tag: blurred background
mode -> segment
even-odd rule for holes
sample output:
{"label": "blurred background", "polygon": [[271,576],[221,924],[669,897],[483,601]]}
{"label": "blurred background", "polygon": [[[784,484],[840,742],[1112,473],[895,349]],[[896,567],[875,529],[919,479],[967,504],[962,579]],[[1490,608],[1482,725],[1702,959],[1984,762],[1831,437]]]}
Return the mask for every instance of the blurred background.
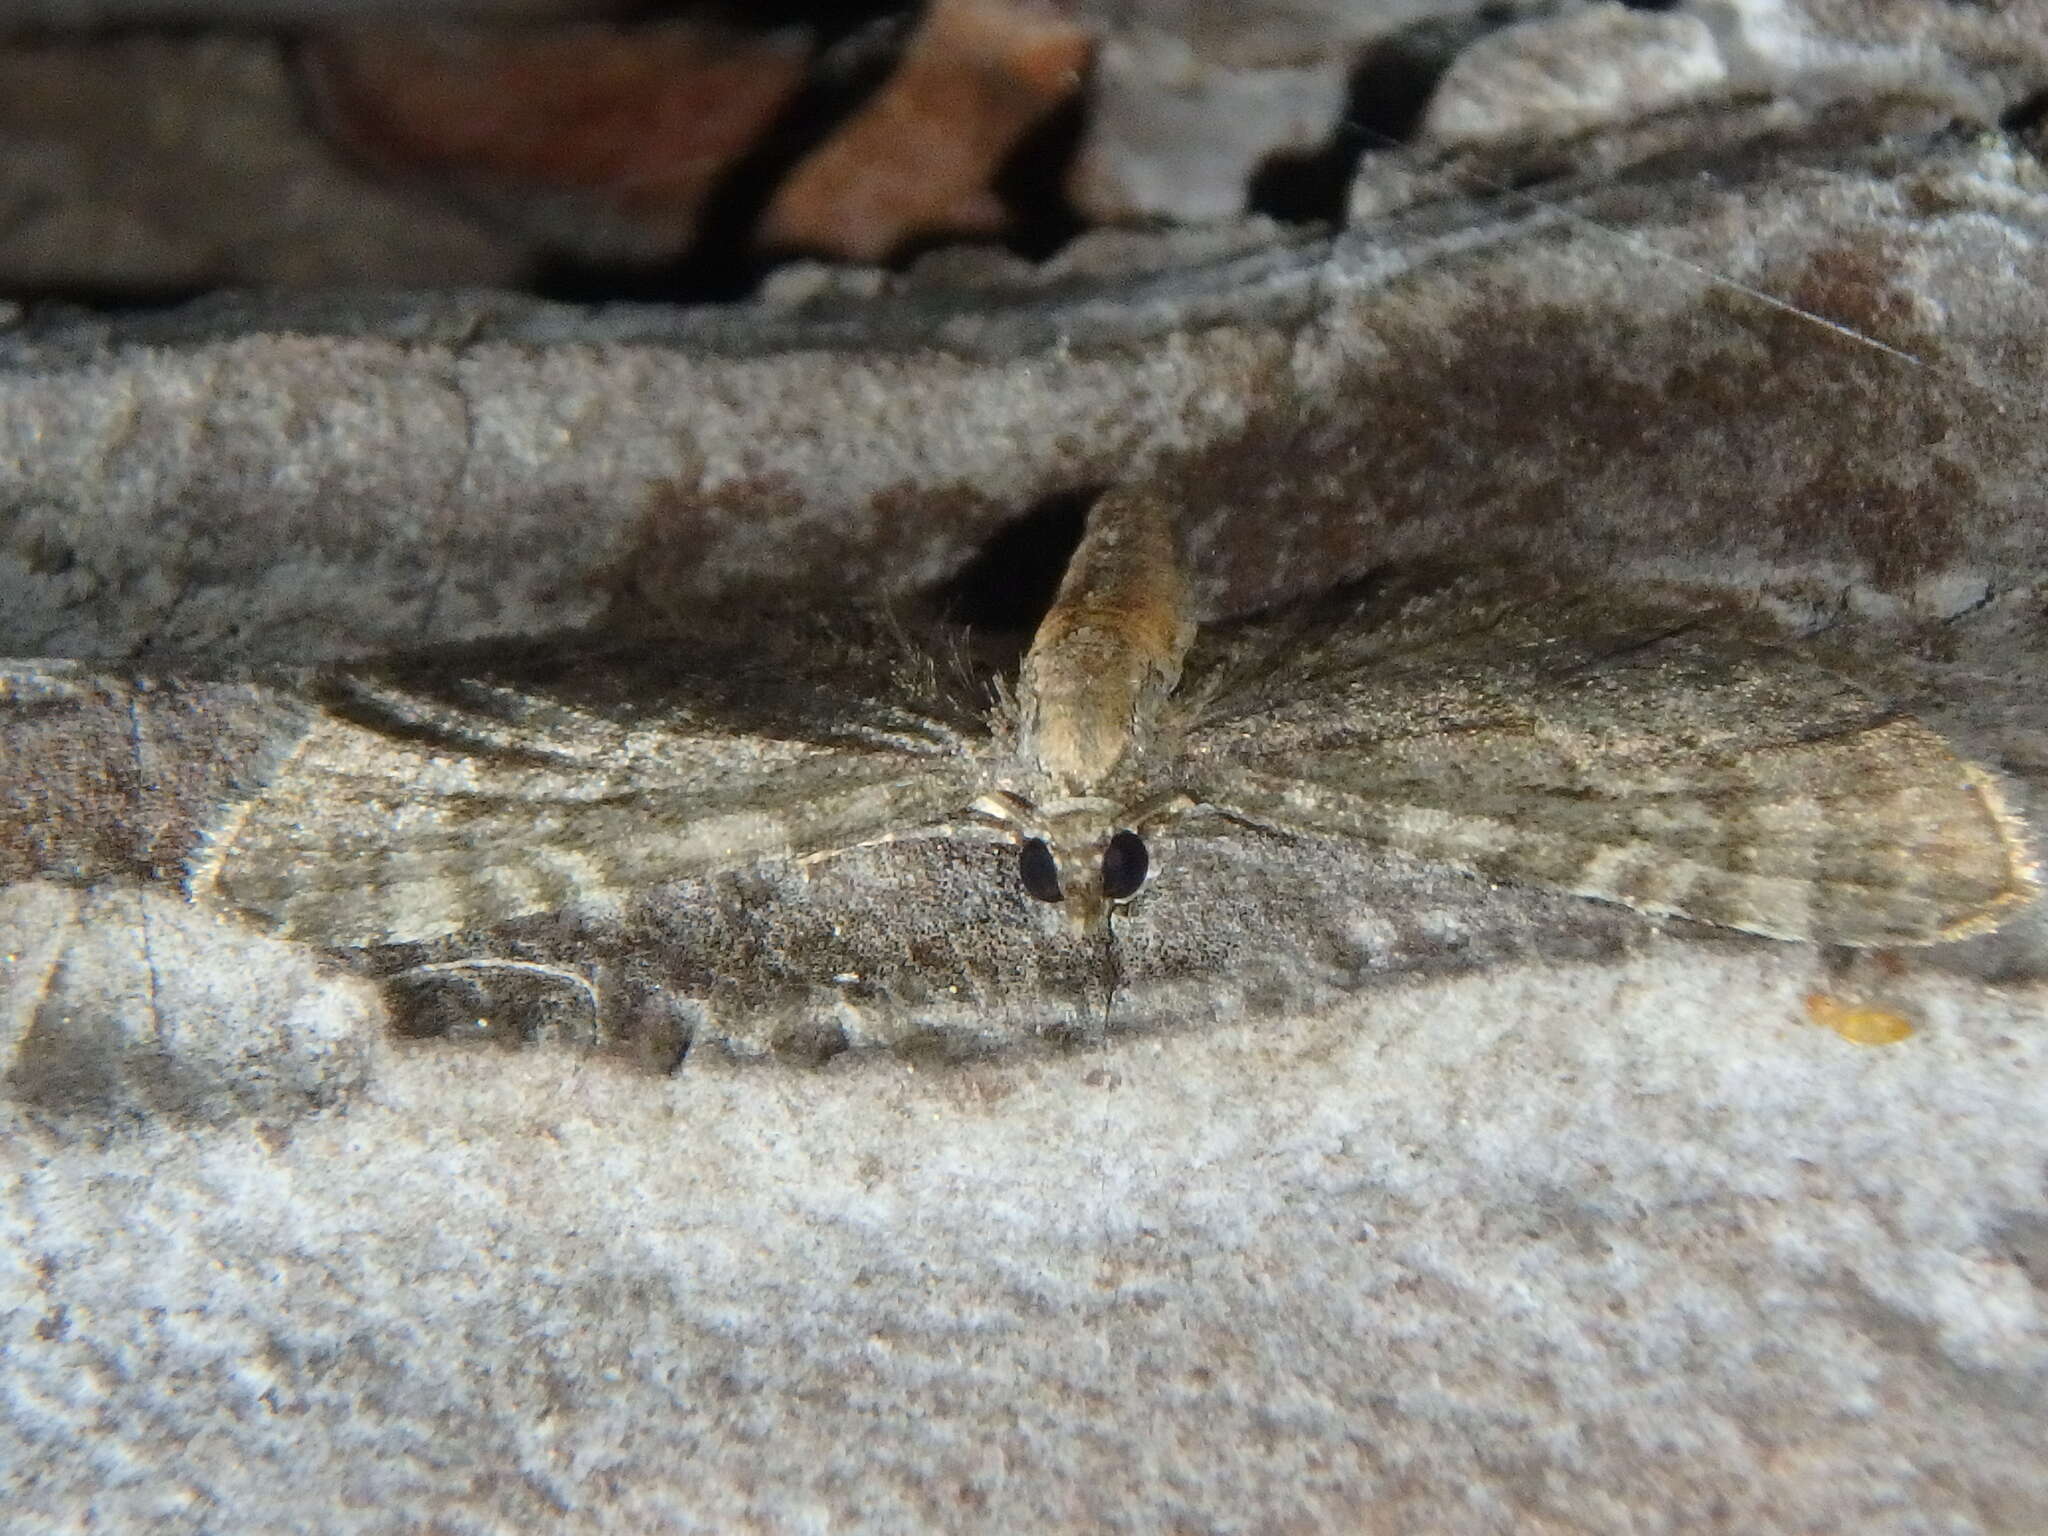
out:
{"label": "blurred background", "polygon": [[1985,121],[2024,106],[2047,77],[2040,40],[2020,9],[1718,0],[1681,6],[1515,0],[780,0],[764,4],[601,5],[572,0],[447,0],[398,8],[321,0],[226,0],[181,4],[15,0],[0,6],[0,290],[18,297],[152,304],[226,286],[511,285],[556,298],[735,298],[790,256],[897,266],[961,241],[1041,260],[1089,228],[1266,222],[1322,228],[1343,221],[1366,157],[1528,149],[1703,101],[1796,94],[1807,104],[1902,76],[1908,59],[1940,59],[1943,92],[1965,80]]}

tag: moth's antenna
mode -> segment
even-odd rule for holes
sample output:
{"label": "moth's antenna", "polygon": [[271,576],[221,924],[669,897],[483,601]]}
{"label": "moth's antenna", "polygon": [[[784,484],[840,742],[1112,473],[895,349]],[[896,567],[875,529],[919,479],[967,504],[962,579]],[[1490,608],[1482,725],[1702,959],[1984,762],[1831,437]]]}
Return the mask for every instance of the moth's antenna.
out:
{"label": "moth's antenna", "polygon": [[[1649,259],[1683,271],[1722,291],[1730,292],[1904,364],[1954,380],[2005,405],[2020,402],[2006,392],[1939,365],[1918,354],[1666,248],[1636,232],[1612,224],[1474,167],[1468,154],[1466,164],[1446,165],[1451,174],[1499,196],[1516,200],[1527,209],[1542,212],[1570,226],[1592,231]],[[1412,147],[1356,118],[1346,116],[1340,126],[1381,148],[1398,151]]]}
{"label": "moth's antenna", "polygon": [[1766,307],[1785,313],[1864,347],[1892,357],[1913,367],[1933,370],[1934,366],[1921,356],[1814,310],[1808,309],[1754,285],[1670,251],[1635,233],[1569,209],[1557,208],[1568,221],[1583,224],[1604,233],[1639,253],[1689,272],[1726,291],[1732,291]]}
{"label": "moth's antenna", "polygon": [[1890,356],[1915,368],[1932,369],[1926,358],[1856,328],[1659,245],[1638,233],[1599,219],[1472,169],[1459,172],[1492,191],[1521,201],[1527,206],[1553,215],[1568,224],[1595,232],[1648,258],[1686,272],[1724,291],[1736,293],[1754,302],[1833,333],[1853,343]]}

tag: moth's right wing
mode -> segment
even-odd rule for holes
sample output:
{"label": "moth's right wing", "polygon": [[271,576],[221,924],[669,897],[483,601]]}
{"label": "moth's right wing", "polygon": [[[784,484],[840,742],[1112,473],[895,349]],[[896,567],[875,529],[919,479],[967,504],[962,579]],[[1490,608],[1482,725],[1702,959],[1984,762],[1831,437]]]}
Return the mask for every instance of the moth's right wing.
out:
{"label": "moth's right wing", "polygon": [[582,902],[613,902],[660,882],[858,846],[941,821],[971,802],[979,766],[979,720],[965,679],[905,645],[855,643],[840,634],[827,652],[730,646],[713,656],[609,655],[472,670],[430,666],[329,669],[279,684],[311,699],[308,727],[259,788],[224,816],[193,865],[193,894],[256,917],[287,936],[339,948],[423,940]]}
{"label": "moth's right wing", "polygon": [[1641,601],[1609,594],[1490,590],[1470,585],[1372,599],[1319,617],[1226,628],[1188,667],[1197,716],[1186,731],[1186,788],[1197,799],[1255,824],[1366,843],[1502,881],[1530,884],[1782,938],[1853,945],[1931,944],[1991,927],[2039,893],[2030,852],[1991,775],[1960,758],[1940,736],[1782,646],[1762,643],[1709,604]]}

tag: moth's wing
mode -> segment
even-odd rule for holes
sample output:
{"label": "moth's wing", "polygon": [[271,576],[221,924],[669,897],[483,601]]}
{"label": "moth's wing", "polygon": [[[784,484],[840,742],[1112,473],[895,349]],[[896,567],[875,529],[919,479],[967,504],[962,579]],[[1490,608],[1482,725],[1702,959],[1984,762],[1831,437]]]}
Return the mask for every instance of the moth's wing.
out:
{"label": "moth's wing", "polygon": [[940,820],[970,802],[979,754],[979,718],[967,679],[879,630],[860,637],[815,635],[816,647],[756,639],[683,655],[637,651],[479,667],[435,664],[325,670],[280,683],[315,700],[307,729],[262,787],[223,819],[193,870],[194,893],[258,917],[289,936],[340,948],[422,940],[584,901],[612,901],[659,882],[855,846]]}
{"label": "moth's wing", "polygon": [[1989,773],[1959,758],[1942,738],[1798,656],[1755,639],[1704,605],[1661,605],[1586,594],[1509,598],[1458,586],[1428,594],[1388,596],[1315,618],[1227,628],[1193,658],[1182,688],[1194,702],[1185,726],[1190,793],[1225,812],[1262,825],[1367,842],[1506,882],[1527,883],[1776,937],[1851,945],[1931,944],[1991,927],[2039,890],[2022,832]]}

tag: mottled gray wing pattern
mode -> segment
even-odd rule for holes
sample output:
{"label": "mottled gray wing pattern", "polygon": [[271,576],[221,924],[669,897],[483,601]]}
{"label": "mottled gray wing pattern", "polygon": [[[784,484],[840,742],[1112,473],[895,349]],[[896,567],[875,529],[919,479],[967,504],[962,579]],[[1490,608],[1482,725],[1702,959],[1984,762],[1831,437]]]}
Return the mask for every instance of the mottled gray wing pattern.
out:
{"label": "mottled gray wing pattern", "polygon": [[255,916],[290,936],[335,947],[427,940],[581,902],[613,902],[652,884],[739,867],[759,859],[828,853],[941,820],[969,803],[980,747],[980,703],[966,677],[882,630],[789,635],[774,627],[765,639],[679,653],[592,654],[480,666],[473,657],[412,666],[329,669],[293,681],[318,704],[308,729],[263,786],[221,821],[194,870],[194,893]]}
{"label": "mottled gray wing pattern", "polygon": [[1527,883],[1781,938],[1856,945],[1936,943],[1986,926],[2037,889],[2021,834],[1990,775],[1959,758],[1940,737],[1809,662],[1744,634],[1728,616],[1696,603],[1667,606],[1588,595],[1499,596],[1457,586],[1432,593],[1386,594],[1309,619],[1247,624],[1220,631],[1190,659],[1186,788],[1198,799],[1254,824],[1366,842],[1503,881]]}

